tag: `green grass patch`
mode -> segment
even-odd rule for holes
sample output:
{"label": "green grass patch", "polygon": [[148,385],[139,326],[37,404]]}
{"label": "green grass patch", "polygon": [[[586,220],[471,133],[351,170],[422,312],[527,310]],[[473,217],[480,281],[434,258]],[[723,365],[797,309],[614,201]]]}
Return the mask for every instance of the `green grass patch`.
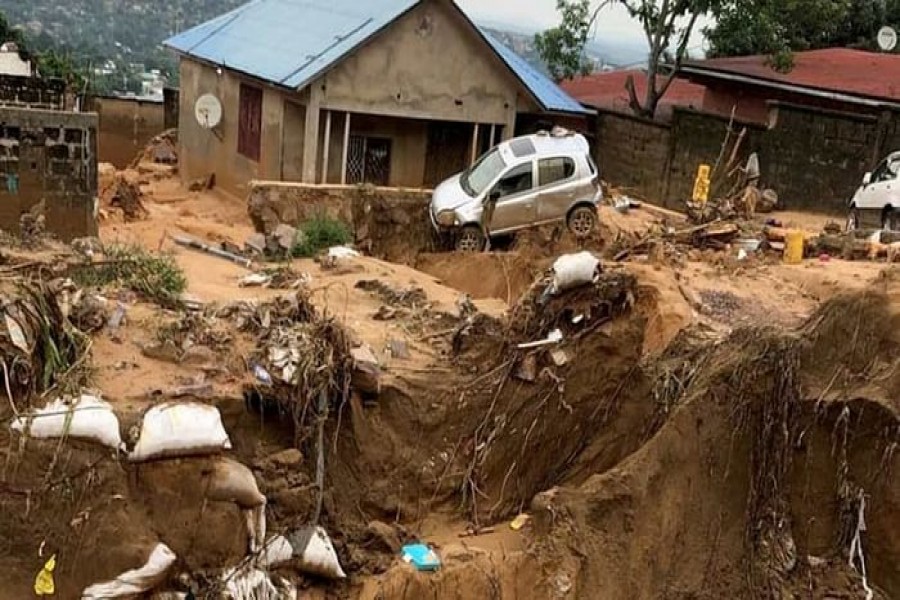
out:
{"label": "green grass patch", "polygon": [[170,254],[153,254],[143,247],[132,245],[109,245],[104,248],[104,260],[99,263],[85,265],[75,270],[72,279],[82,287],[100,287],[116,286],[128,289],[146,299],[166,307],[173,307],[179,305],[179,298],[187,286],[187,280],[183,272]]}
{"label": "green grass patch", "polygon": [[348,244],[352,241],[352,235],[349,229],[342,221],[328,217],[323,214],[303,223],[299,228],[297,242],[292,251],[293,256],[299,258],[312,258],[322,251],[334,246],[342,246]]}

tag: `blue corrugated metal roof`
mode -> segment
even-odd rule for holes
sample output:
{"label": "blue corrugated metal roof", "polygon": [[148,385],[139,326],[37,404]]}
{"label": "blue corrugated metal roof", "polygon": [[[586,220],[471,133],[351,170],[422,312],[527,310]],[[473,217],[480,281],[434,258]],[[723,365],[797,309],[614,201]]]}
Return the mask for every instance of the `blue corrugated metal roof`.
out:
{"label": "blue corrugated metal roof", "polygon": [[255,0],[233,11],[166,40],[165,45],[179,52],[246,73],[267,81],[294,88],[302,88],[349,52],[416,5],[418,0]]}
{"label": "blue corrugated metal roof", "polygon": [[550,79],[531,65],[528,61],[506,46],[495,37],[483,29],[480,30],[482,34],[495,51],[522,82],[525,87],[529,90],[543,107],[546,111],[582,114],[592,113],[571,97]]}
{"label": "blue corrugated metal roof", "polygon": [[[357,47],[418,4],[419,0],[253,0],[248,4],[166,40],[165,45],[181,53],[248,74],[266,81],[297,89],[303,88]],[[523,59],[486,32],[482,31],[484,38],[546,111],[581,113],[589,112]]]}

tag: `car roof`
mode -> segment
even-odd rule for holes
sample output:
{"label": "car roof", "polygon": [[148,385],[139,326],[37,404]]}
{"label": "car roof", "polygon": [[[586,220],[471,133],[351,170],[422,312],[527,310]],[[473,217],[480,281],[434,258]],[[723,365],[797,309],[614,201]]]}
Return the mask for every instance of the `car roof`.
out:
{"label": "car roof", "polygon": [[538,156],[544,156],[564,154],[583,154],[589,152],[589,145],[584,135],[566,131],[550,133],[545,132],[514,138],[499,145],[501,152],[506,158],[513,158],[513,162],[518,162]]}

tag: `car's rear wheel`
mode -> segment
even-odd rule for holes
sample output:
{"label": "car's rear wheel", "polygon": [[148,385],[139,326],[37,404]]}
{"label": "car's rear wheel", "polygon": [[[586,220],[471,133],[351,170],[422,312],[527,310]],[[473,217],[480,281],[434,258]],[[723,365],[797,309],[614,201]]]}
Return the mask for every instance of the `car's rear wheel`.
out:
{"label": "car's rear wheel", "polygon": [[567,225],[570,231],[578,238],[585,238],[591,235],[595,231],[597,224],[597,212],[594,207],[580,206],[574,209],[570,214],[567,221]]}
{"label": "car's rear wheel", "polygon": [[847,219],[845,230],[848,232],[853,232],[859,229],[860,224],[859,221],[859,209],[852,205],[848,214]]}
{"label": "car's rear wheel", "polygon": [[456,251],[470,253],[479,252],[484,248],[485,242],[485,237],[481,228],[475,225],[469,225],[462,228],[457,237],[455,247]]}
{"label": "car's rear wheel", "polygon": [[900,214],[892,208],[888,207],[884,211],[882,219],[882,229],[886,231],[895,231],[900,229]]}

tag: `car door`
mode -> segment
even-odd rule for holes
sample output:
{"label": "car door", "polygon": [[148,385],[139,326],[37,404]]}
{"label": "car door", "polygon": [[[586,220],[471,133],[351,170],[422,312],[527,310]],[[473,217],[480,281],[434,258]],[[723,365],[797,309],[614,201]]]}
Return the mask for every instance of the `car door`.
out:
{"label": "car door", "polygon": [[547,222],[564,219],[570,207],[575,201],[578,188],[575,184],[576,163],[571,157],[554,157],[542,158],[537,161],[536,217],[538,222]]}
{"label": "car door", "polygon": [[898,186],[897,175],[900,170],[900,157],[892,156],[880,163],[872,173],[869,183],[861,187],[856,196],[856,203],[858,208],[865,209],[880,209],[891,203],[890,199],[894,192],[900,190]]}
{"label": "car door", "polygon": [[511,167],[498,181],[493,187],[488,197],[496,198],[493,216],[490,223],[490,233],[500,233],[528,226],[534,223],[536,215],[534,192],[534,169],[533,160]]}

